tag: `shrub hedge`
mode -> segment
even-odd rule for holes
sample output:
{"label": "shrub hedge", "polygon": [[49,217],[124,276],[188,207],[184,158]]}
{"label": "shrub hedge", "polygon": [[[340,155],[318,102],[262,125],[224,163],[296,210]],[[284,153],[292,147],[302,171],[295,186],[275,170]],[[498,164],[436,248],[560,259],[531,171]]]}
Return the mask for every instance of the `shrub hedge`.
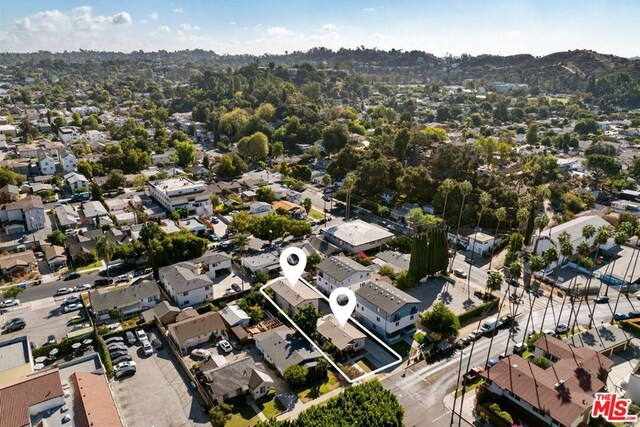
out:
{"label": "shrub hedge", "polygon": [[471,308],[458,316],[461,326],[467,325],[470,321],[478,320],[481,316],[483,317],[497,312],[498,304],[499,302],[497,298],[493,297],[490,301]]}

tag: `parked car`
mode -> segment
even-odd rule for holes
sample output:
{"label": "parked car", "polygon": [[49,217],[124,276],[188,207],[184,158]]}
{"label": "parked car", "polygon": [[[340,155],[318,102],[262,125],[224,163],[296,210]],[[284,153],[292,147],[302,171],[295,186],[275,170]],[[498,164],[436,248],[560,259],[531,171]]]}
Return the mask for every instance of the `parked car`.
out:
{"label": "parked car", "polygon": [[465,348],[470,344],[470,340],[467,338],[463,338],[456,341],[455,347],[459,349],[461,349]]}
{"label": "parked car", "polygon": [[136,336],[140,342],[141,344],[142,342],[143,341],[148,340],[148,338],[146,332],[142,329],[137,329],[135,332]]}
{"label": "parked car", "polygon": [[640,310],[635,310],[628,313],[629,318],[640,318]]}
{"label": "parked car", "polygon": [[107,346],[108,350],[110,351],[127,350],[127,348],[125,344],[123,343],[112,343],[108,345]]}
{"label": "parked car", "polygon": [[68,304],[63,306],[62,309],[64,313],[70,313],[68,312],[79,310],[83,308],[82,304],[78,303],[71,303],[73,304]]}
{"label": "parked car", "polygon": [[209,359],[211,356],[211,352],[207,350],[203,349],[195,349],[190,352],[192,358],[199,359]]}
{"label": "parked car", "polygon": [[8,333],[20,330],[25,328],[26,327],[26,323],[23,318],[16,318],[12,319],[3,326],[3,333]]}
{"label": "parked car", "polygon": [[561,323],[556,326],[555,331],[556,334],[563,334],[568,332],[569,330],[569,329],[568,325],[564,323]]}
{"label": "parked car", "polygon": [[497,317],[493,317],[485,320],[482,325],[480,331],[484,334],[488,336],[489,336],[493,335],[496,330],[502,325],[500,321]]}
{"label": "parked car", "polygon": [[131,331],[127,331],[125,335],[126,337],[127,344],[131,345],[135,345],[136,341],[136,337],[134,335]]}
{"label": "parked car", "polygon": [[148,336],[149,341],[154,349],[158,350],[162,349],[163,345],[162,343],[157,337],[154,333],[149,333]]}
{"label": "parked car", "polygon": [[72,304],[81,302],[83,300],[78,296],[72,296],[68,297],[63,300],[63,304]]}
{"label": "parked car", "polygon": [[69,272],[63,277],[63,281],[67,281],[76,279],[82,276],[79,273],[75,272]]}
{"label": "parked car", "polygon": [[119,276],[118,276],[116,280],[117,283],[121,283],[130,281],[133,277],[132,275],[128,274],[124,274]]}
{"label": "parked car", "polygon": [[0,308],[6,308],[14,306],[18,306],[20,303],[21,302],[17,299],[6,299],[0,303]]}
{"label": "parked car", "polygon": [[467,385],[472,383],[476,381],[480,378],[480,374],[484,372],[485,370],[483,367],[479,366],[475,366],[463,376],[463,382],[462,380],[463,385]]}
{"label": "parked car", "polygon": [[147,340],[143,340],[142,343],[142,349],[145,356],[150,356],[152,355],[154,351],[152,346],[150,342]]}
{"label": "parked car", "polygon": [[238,284],[237,283],[233,283],[231,286],[232,289],[237,292],[241,292],[242,291],[242,287]]}
{"label": "parked car", "polygon": [[475,331],[471,333],[468,338],[472,341],[476,341],[482,337],[483,336],[483,332],[481,331]]}
{"label": "parked car", "polygon": [[467,273],[461,269],[454,269],[453,273],[454,273],[455,276],[462,278],[467,278]]}
{"label": "parked car", "polygon": [[609,301],[609,297],[605,295],[599,295],[599,296],[595,298],[595,303],[601,304],[602,303],[608,303]]}
{"label": "parked car", "polygon": [[128,367],[124,367],[119,370],[115,372],[115,377],[116,379],[120,379],[135,375],[136,371],[136,367],[126,366]]}
{"label": "parked car", "polygon": [[209,239],[213,242],[219,242],[221,240],[220,237],[214,234],[211,234],[209,237]]}
{"label": "parked car", "polygon": [[218,346],[224,353],[228,353],[232,351],[233,349],[229,342],[225,340],[221,340],[218,344]]}
{"label": "parked car", "polygon": [[109,351],[109,353],[111,357],[112,360],[114,360],[126,355],[127,356],[129,356],[129,354],[127,350],[126,350],[116,349],[118,350]]}
{"label": "parked car", "polygon": [[509,278],[508,278],[504,281],[510,286],[519,287],[519,283],[517,279]]}
{"label": "parked car", "polygon": [[510,327],[513,323],[514,319],[513,315],[509,314],[508,314],[501,317],[500,316],[500,321],[501,323],[500,328],[505,328]]}
{"label": "parked car", "polygon": [[63,287],[58,289],[57,290],[55,295],[57,296],[64,295],[71,293],[73,290],[70,288]]}
{"label": "parked car", "polygon": [[131,357],[128,353],[126,354],[114,359],[112,357],[112,362],[115,366],[116,365],[123,362],[130,361],[131,361]]}
{"label": "parked car", "polygon": [[507,357],[507,353],[501,353],[498,357],[499,360],[501,360]]}
{"label": "parked car", "polygon": [[496,359],[492,358],[491,360],[490,358],[486,365],[486,369],[490,369],[492,367],[496,364],[498,363],[499,359]]}
{"label": "parked car", "polygon": [[74,289],[77,292],[88,290],[91,288],[91,284],[86,283],[88,284],[83,284],[75,286]]}
{"label": "parked car", "polygon": [[522,355],[526,349],[526,345],[521,343],[518,343],[513,346],[513,353],[517,355]]}
{"label": "parked car", "polygon": [[114,365],[114,370],[117,371],[127,367],[131,367],[136,368],[137,366],[135,361],[124,361]]}
{"label": "parked car", "polygon": [[94,286],[98,287],[99,286],[106,286],[112,284],[113,284],[113,279],[109,278],[101,278],[103,279],[98,279],[94,281]]}
{"label": "parked car", "polygon": [[630,318],[628,314],[629,313],[625,313],[619,312],[614,314],[614,319],[619,321],[624,320],[626,320]]}
{"label": "parked car", "polygon": [[111,337],[105,340],[105,344],[110,345],[108,344],[117,343],[123,343],[124,341],[124,339],[122,337],[118,336],[113,336],[115,337]]}
{"label": "parked car", "polygon": [[218,224],[220,222],[218,218],[214,216],[212,217],[211,218],[211,222],[214,224]]}

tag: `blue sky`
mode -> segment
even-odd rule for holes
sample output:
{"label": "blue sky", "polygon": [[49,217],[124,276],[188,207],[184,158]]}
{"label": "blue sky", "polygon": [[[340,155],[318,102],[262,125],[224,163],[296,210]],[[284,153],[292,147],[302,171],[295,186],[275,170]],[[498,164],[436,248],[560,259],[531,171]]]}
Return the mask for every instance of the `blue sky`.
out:
{"label": "blue sky", "polygon": [[366,46],[370,48],[387,49],[422,50],[436,54],[506,54],[528,53],[539,55],[570,49],[589,49],[628,57],[640,55],[640,1],[631,0],[601,1],[594,0],[572,1],[496,1],[460,0],[445,1],[417,0],[375,0],[363,1],[333,0],[193,1],[113,0],[106,2],[71,1],[1,1],[0,6],[0,51],[72,50],[85,49],[124,51],[145,50],[211,49],[219,53],[280,53],[320,46],[331,48]]}

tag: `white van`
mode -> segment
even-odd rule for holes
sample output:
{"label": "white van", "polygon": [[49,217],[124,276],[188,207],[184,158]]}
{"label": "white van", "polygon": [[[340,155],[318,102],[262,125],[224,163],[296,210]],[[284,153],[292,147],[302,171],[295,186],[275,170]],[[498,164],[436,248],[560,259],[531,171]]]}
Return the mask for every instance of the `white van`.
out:
{"label": "white van", "polygon": [[491,317],[493,318],[486,319],[483,323],[480,330],[486,335],[489,334],[493,333],[493,331],[500,327],[501,323],[497,317]]}

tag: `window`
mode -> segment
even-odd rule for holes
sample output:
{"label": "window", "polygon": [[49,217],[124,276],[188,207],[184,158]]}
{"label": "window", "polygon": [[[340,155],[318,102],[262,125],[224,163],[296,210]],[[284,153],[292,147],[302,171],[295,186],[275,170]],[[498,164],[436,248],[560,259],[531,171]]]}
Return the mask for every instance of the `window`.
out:
{"label": "window", "polygon": [[395,325],[396,327],[399,326],[399,322],[396,322]]}
{"label": "window", "polygon": [[379,322],[380,322],[380,318],[378,317],[376,317],[376,321]]}
{"label": "window", "polygon": [[416,316],[412,315],[410,316],[410,320],[414,320],[414,317]]}

